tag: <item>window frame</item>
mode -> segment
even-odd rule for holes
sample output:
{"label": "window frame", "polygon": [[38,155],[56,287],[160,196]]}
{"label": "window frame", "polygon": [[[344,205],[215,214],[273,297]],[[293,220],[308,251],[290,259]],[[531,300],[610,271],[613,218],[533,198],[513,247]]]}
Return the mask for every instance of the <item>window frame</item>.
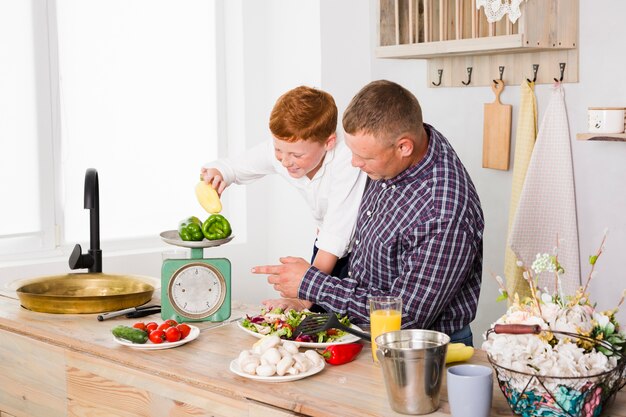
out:
{"label": "window frame", "polygon": [[[58,41],[57,0],[47,0],[40,2],[33,2],[33,28],[36,37],[34,49],[36,56],[36,62],[41,63],[36,70],[38,83],[36,101],[39,129],[38,138],[39,182],[41,231],[0,236],[0,263],[22,262],[28,260],[48,260],[52,258],[67,256],[76,243],[84,245],[89,242],[89,233],[85,232],[85,238],[80,242],[67,242],[64,237],[64,217],[62,204],[63,180],[61,169],[61,137],[62,133]],[[218,156],[228,155],[229,151],[241,147],[240,143],[231,143],[228,137],[227,106],[228,108],[225,33],[226,28],[225,17],[226,11],[222,0],[215,1],[216,81]],[[163,243],[156,232],[154,237],[147,238],[106,240],[101,241],[102,249],[110,253],[134,251],[140,253],[163,251]],[[241,208],[245,198],[243,190],[235,188],[224,196],[223,201],[224,205],[234,207],[232,217],[240,220],[242,228],[238,228],[238,237],[245,239],[245,209]],[[89,223],[85,223],[86,231]]]}

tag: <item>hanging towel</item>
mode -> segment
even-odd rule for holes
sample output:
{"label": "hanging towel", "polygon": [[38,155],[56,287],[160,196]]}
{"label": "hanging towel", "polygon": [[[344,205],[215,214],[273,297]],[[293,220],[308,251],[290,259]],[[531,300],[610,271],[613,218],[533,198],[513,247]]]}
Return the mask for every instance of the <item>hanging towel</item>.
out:
{"label": "hanging towel", "polygon": [[[510,239],[512,226],[517,209],[528,167],[537,135],[537,117],[536,98],[534,92],[534,83],[524,80],[520,88],[520,103],[516,133],[512,186],[508,225],[508,240]],[[522,275],[523,269],[517,266],[517,258],[507,243],[505,250],[504,272],[506,280],[507,291],[511,301],[513,294],[517,293],[521,297],[530,295],[528,283],[524,280]]]}
{"label": "hanging towel", "polygon": [[[515,215],[510,237],[510,245],[517,258],[529,268],[538,253],[551,253],[557,245],[557,235],[559,240],[558,261],[565,270],[561,284],[564,295],[572,295],[580,285],[580,275],[578,237],[574,182],[569,129],[562,85],[558,82],[554,89],[539,131],[528,168],[517,211]],[[539,289],[547,288],[551,294],[556,288],[554,274],[544,273],[539,278]]]}

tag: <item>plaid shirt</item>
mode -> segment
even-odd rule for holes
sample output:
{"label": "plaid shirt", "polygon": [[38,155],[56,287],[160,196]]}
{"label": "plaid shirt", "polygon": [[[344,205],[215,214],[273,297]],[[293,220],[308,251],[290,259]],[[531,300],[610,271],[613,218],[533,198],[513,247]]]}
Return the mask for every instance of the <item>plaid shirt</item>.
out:
{"label": "plaid shirt", "polygon": [[358,216],[350,261],[350,272],[347,278],[342,279],[324,274],[314,267],[310,267],[303,278],[299,290],[299,298],[312,301],[330,311],[348,315],[355,324],[369,323],[368,295],[401,295],[403,302],[402,327],[430,329],[452,334],[471,322],[475,317],[480,290],[482,270],[482,248],[484,221],[478,195],[468,174],[451,146],[444,136],[432,127],[424,124],[430,140],[426,156],[415,166],[408,168],[393,179],[371,181],[363,197]]}

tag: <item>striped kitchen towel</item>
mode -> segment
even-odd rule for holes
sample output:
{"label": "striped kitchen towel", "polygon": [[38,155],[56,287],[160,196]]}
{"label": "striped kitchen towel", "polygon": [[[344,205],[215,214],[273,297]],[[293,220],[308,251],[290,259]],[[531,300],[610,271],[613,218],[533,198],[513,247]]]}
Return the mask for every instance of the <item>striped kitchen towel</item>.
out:
{"label": "striped kitchen towel", "polygon": [[[537,108],[533,82],[524,80],[520,88],[520,104],[516,132],[514,163],[508,225],[508,235],[510,239],[513,223],[533,149],[537,135]],[[507,291],[511,298],[516,292],[521,297],[530,295],[529,285],[522,277],[523,269],[517,265],[517,258],[507,243],[505,251],[504,271]]]}
{"label": "striped kitchen towel", "polygon": [[[558,261],[566,271],[562,277],[562,288],[564,295],[572,295],[580,285],[580,272],[577,219],[573,170],[569,129],[563,87],[558,82],[554,89],[539,131],[528,168],[517,211],[515,215],[510,236],[510,246],[517,257],[525,266],[530,267],[538,253],[552,253],[558,242]],[[557,288],[553,273],[543,273],[539,278],[539,289],[547,288],[551,293]]]}

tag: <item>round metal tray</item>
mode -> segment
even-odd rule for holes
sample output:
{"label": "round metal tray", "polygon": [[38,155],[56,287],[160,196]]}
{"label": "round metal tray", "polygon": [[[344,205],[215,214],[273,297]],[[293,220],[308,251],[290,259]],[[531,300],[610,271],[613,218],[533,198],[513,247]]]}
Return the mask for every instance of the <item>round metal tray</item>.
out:
{"label": "round metal tray", "polygon": [[236,236],[232,235],[224,239],[216,240],[207,240],[206,238],[201,241],[183,241],[180,237],[177,230],[167,230],[159,234],[163,241],[169,244],[187,248],[206,248],[219,246],[229,242]]}
{"label": "round metal tray", "polygon": [[136,307],[149,302],[152,298],[155,287],[147,282],[147,279],[130,275],[98,273],[74,273],[68,274],[42,277],[28,280],[20,285],[16,290],[22,306],[30,310],[38,312],[68,314],[99,313],[119,310],[132,307]]}

